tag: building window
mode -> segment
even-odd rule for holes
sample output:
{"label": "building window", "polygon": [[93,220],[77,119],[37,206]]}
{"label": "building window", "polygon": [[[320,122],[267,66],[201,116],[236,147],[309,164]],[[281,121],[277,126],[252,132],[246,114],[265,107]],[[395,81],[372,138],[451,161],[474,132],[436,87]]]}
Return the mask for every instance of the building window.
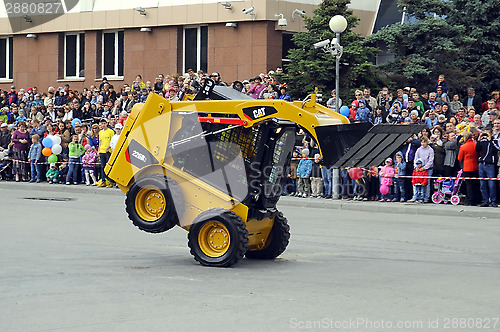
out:
{"label": "building window", "polygon": [[65,43],[64,47],[65,51],[65,74],[65,78],[81,78],[85,77],[85,33],[80,33],[76,34],[65,34]]}
{"label": "building window", "polygon": [[103,59],[102,63],[103,65],[102,76],[123,77],[124,73],[124,31],[118,31],[114,32],[105,32],[101,35],[103,36],[102,41],[103,45],[102,46],[103,51],[102,55]]}
{"label": "building window", "polygon": [[208,39],[208,26],[200,26],[196,27],[189,27],[184,29],[184,58],[183,71],[187,73],[187,69],[200,70],[207,71],[207,65],[208,57],[207,53]]}
{"label": "building window", "polygon": [[293,34],[291,33],[283,33],[282,36],[282,65],[288,64],[290,62],[289,58],[288,60],[289,52],[291,49],[295,49],[296,47],[295,43],[293,41]]}
{"label": "building window", "polygon": [[13,37],[9,37],[5,38],[0,38],[0,79],[9,80],[13,79]]}

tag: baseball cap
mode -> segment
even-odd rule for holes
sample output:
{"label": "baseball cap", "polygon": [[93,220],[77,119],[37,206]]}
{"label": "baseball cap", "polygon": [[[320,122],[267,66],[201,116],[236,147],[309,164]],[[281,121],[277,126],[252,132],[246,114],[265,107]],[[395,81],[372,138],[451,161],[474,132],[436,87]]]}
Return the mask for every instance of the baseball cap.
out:
{"label": "baseball cap", "polygon": [[321,157],[321,155],[319,154],[315,154],[314,157],[316,159],[320,159]]}
{"label": "baseball cap", "polygon": [[8,127],[8,124],[6,123],[2,123],[2,126],[1,124],[0,128]]}
{"label": "baseball cap", "polygon": [[493,111],[488,114],[496,116],[499,114],[497,112]]}
{"label": "baseball cap", "polygon": [[123,125],[119,123],[117,123],[114,128],[117,129],[123,129]]}
{"label": "baseball cap", "polygon": [[56,163],[50,163],[50,167],[56,167]]}
{"label": "baseball cap", "polygon": [[105,118],[101,118],[99,121],[101,124],[102,122],[106,123],[109,121]]}

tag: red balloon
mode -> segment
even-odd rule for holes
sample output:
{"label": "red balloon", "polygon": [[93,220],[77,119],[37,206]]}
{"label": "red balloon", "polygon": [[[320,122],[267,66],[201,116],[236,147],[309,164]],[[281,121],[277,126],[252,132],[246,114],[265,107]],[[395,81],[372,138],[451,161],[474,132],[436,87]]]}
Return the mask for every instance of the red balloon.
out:
{"label": "red balloon", "polygon": [[49,157],[52,153],[51,148],[45,148],[42,150],[42,154],[46,157]]}
{"label": "red balloon", "polygon": [[358,168],[353,168],[349,169],[349,176],[352,178],[350,179],[356,180],[360,179],[363,175],[362,168],[360,167],[356,167]]}

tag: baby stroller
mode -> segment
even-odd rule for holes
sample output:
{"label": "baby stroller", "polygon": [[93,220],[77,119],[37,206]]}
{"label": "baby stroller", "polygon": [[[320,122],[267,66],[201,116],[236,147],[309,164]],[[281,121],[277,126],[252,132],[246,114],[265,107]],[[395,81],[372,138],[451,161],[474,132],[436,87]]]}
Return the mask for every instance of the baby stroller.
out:
{"label": "baby stroller", "polygon": [[432,200],[435,204],[439,204],[443,201],[446,205],[449,201],[454,205],[458,205],[460,202],[459,191],[462,181],[461,176],[464,171],[460,170],[455,178],[440,178],[435,181],[435,186],[437,190],[432,196]]}
{"label": "baby stroller", "polygon": [[3,152],[0,152],[0,179],[3,180],[9,180],[11,179],[12,171],[12,160],[10,160],[9,156]]}

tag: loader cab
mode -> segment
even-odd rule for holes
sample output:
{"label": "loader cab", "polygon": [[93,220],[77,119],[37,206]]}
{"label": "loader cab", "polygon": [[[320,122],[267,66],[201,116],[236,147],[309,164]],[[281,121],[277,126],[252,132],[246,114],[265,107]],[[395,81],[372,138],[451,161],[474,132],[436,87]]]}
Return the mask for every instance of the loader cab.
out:
{"label": "loader cab", "polygon": [[286,171],[294,145],[297,127],[294,123],[275,119],[249,128],[219,123],[199,122],[206,114],[193,113],[178,115],[182,118],[181,124],[171,140],[172,144],[167,151],[167,158],[173,166],[198,178],[246,205],[252,210],[263,210],[274,208],[280,197],[286,176]]}
{"label": "loader cab", "polygon": [[260,210],[271,209],[275,207],[281,195],[286,178],[292,152],[294,147],[297,127],[294,123],[278,120],[269,122],[260,126],[262,141],[260,152],[256,159],[250,166],[249,176],[251,180],[249,187],[249,194],[247,198],[243,203],[248,206]]}

